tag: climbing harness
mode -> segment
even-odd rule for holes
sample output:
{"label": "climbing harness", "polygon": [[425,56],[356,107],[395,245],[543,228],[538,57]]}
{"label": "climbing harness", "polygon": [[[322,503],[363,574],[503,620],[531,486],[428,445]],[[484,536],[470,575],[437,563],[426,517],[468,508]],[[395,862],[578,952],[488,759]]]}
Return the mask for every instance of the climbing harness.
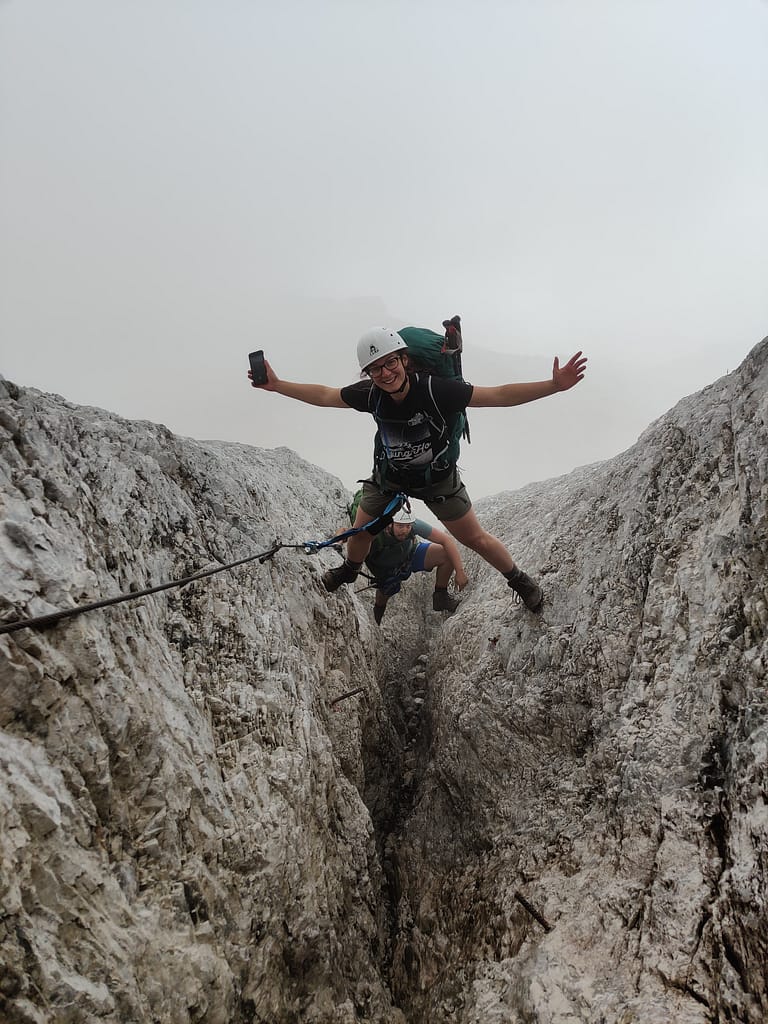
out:
{"label": "climbing harness", "polygon": [[347,530],[324,541],[306,541],[302,543],[287,543],[277,540],[266,550],[223,565],[210,566],[180,579],[168,581],[142,590],[125,593],[109,598],[42,615],[0,624],[0,635],[10,634],[26,628],[44,629],[52,626],[65,619],[99,609],[138,599],[173,588],[179,588],[193,582],[258,560],[262,564],[271,559],[280,549],[296,549],[312,554],[331,546],[335,547],[348,537],[366,530],[393,514],[407,498],[402,494],[397,494],[391,499],[383,513],[364,526]]}

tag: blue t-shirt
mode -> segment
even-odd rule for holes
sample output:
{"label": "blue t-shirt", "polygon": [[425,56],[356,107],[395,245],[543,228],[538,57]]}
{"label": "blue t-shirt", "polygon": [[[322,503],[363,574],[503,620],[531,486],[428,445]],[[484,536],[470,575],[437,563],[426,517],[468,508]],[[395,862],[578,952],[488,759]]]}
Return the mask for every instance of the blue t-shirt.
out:
{"label": "blue t-shirt", "polygon": [[427,539],[431,536],[433,529],[431,525],[424,521],[416,519],[412,526],[413,533],[417,536]]}

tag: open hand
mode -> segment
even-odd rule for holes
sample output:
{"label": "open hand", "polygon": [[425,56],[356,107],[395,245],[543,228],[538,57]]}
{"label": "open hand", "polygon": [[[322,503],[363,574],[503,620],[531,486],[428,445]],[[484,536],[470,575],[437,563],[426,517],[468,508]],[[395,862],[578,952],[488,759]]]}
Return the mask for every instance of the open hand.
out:
{"label": "open hand", "polygon": [[582,356],[582,352],[578,351],[564,367],[560,368],[558,356],[554,358],[552,378],[557,391],[564,391],[570,389],[583,379],[586,367],[587,358]]}
{"label": "open hand", "polygon": [[463,570],[456,570],[454,576],[454,585],[458,591],[463,590],[468,583],[468,578],[466,574]]}

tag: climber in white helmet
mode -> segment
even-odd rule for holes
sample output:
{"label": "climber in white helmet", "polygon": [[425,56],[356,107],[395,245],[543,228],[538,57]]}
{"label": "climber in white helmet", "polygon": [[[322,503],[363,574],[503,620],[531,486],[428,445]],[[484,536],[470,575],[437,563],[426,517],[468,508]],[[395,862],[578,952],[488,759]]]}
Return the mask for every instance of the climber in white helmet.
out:
{"label": "climber in white helmet", "polygon": [[[464,381],[458,374],[452,380],[439,370],[436,355],[426,373],[416,368],[414,353],[423,356],[434,338],[438,355],[462,350],[458,316],[444,323],[446,340],[426,329],[377,327],[366,332],[357,343],[358,362],[365,379],[341,389],[322,385],[294,383],[279,379],[267,362],[267,382],[253,386],[320,407],[351,409],[373,415],[377,425],[373,474],[365,483],[354,526],[362,527],[380,517],[398,491],[422,500],[456,540],[478,553],[503,576],[529,610],[536,611],[542,606],[543,594],[538,584],[518,567],[502,542],[481,527],[457,468],[459,430],[467,408],[517,406],[567,391],[583,380],[587,361],[579,351],[562,368],[555,357],[551,378],[527,383],[512,383],[480,388]],[[323,583],[330,592],[355,580],[370,549],[372,537],[364,530],[349,538],[345,563],[325,573]],[[451,348],[457,334],[458,349]]]}
{"label": "climber in white helmet", "polygon": [[[448,586],[453,575],[456,588],[461,591],[468,582],[458,547],[451,536],[417,517],[405,507],[394,514],[392,521],[384,530],[376,534],[365,562],[366,569],[370,573],[375,591],[373,614],[377,624],[381,623],[389,600],[399,592],[403,583],[414,573],[436,571],[432,605],[435,611],[455,611],[459,603],[448,591]],[[359,500],[361,492],[354,499]]]}

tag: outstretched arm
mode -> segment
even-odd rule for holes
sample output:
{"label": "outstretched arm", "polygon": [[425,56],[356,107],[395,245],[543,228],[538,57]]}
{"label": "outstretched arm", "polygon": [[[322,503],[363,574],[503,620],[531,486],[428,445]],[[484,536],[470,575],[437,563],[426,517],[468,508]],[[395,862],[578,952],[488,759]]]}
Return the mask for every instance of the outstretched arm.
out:
{"label": "outstretched arm", "polygon": [[552,379],[543,381],[523,383],[514,383],[492,387],[474,387],[472,396],[469,402],[469,407],[506,407],[520,405],[570,389],[582,380],[585,372],[587,359],[578,351],[562,369],[556,356],[554,360]]}
{"label": "outstretched arm", "polygon": [[267,383],[263,385],[253,384],[251,370],[248,371],[248,376],[251,380],[252,386],[260,390],[276,392],[283,395],[315,406],[335,408],[351,408],[341,399],[341,390],[322,385],[296,383],[280,380],[273,371],[269,363],[265,361],[267,373]]}

